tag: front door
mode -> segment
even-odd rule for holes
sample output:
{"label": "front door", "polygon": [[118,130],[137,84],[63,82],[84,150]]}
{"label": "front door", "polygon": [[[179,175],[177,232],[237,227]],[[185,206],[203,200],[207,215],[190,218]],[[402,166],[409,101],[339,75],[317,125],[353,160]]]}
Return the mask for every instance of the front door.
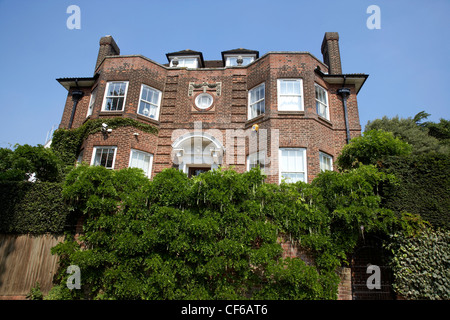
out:
{"label": "front door", "polygon": [[188,173],[188,177],[191,178],[192,176],[196,176],[204,172],[206,172],[210,170],[212,168],[208,167],[189,167]]}

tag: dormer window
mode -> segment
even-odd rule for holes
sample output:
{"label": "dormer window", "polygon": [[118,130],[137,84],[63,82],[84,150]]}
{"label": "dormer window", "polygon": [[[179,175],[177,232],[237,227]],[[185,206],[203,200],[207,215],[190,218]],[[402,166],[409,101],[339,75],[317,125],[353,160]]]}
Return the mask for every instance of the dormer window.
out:
{"label": "dormer window", "polygon": [[167,58],[169,62],[169,67],[174,67],[195,68],[200,68],[204,67],[204,63],[202,54],[203,53],[187,49],[189,50],[185,50],[166,54]]}
{"label": "dormer window", "polygon": [[240,49],[235,49],[222,52],[222,59],[225,67],[240,66],[245,66],[251,63],[257,59],[259,58],[259,53],[258,51],[250,50],[242,48],[238,48]]}
{"label": "dormer window", "polygon": [[194,57],[180,57],[182,58],[174,57],[170,62],[170,67],[179,67],[194,68],[198,68],[198,58]]}
{"label": "dormer window", "polygon": [[237,56],[226,56],[226,59],[225,66],[245,66],[249,64],[255,60],[255,57],[253,56],[246,56],[241,55]]}

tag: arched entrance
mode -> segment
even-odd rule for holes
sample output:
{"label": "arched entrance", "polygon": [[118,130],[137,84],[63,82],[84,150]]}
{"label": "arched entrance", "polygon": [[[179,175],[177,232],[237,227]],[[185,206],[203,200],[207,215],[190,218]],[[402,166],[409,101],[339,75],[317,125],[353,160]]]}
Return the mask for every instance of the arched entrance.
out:
{"label": "arched entrance", "polygon": [[183,171],[190,177],[209,170],[218,168],[222,164],[223,160],[224,148],[221,142],[211,135],[204,133],[188,133],[176,139],[172,146],[173,150],[172,155],[173,163],[178,165],[179,170]]}
{"label": "arched entrance", "polygon": [[[373,235],[360,240],[352,255],[351,260],[352,282],[352,290],[353,300],[392,300],[396,298],[392,289],[392,274],[387,262],[388,254],[382,245],[382,240],[376,236]],[[379,288],[369,288],[367,285],[367,280],[371,275],[371,271],[368,271],[368,267],[372,265],[377,266],[380,271],[380,284]]]}

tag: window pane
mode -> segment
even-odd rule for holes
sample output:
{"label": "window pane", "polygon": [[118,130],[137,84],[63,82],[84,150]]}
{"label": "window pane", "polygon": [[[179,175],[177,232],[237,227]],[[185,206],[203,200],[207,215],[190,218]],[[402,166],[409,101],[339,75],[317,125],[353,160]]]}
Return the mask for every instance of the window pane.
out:
{"label": "window pane", "polygon": [[321,171],[330,170],[332,170],[332,157],[326,154],[322,153],[320,153],[320,167]]}
{"label": "window pane", "polygon": [[99,165],[100,164],[101,150],[97,149],[97,150],[95,154],[94,163],[92,164],[97,165]]}
{"label": "window pane", "polygon": [[108,154],[107,150],[101,149],[100,164],[102,166],[106,166],[107,158]]}
{"label": "window pane", "polygon": [[115,148],[110,148],[100,147],[95,149],[95,154],[94,158],[93,165],[100,165],[105,167],[111,169],[113,168],[113,164],[114,158]]}
{"label": "window pane", "polygon": [[158,104],[159,100],[159,98],[160,92],[153,90],[153,93],[151,102],[156,105]]}
{"label": "window pane", "polygon": [[132,150],[131,155],[130,167],[134,167],[142,169],[147,176],[151,175],[150,174],[149,169],[150,171],[150,167],[152,156],[152,155],[145,152],[134,150]]}
{"label": "window pane", "polygon": [[285,97],[280,97],[280,108],[284,110],[300,110],[300,105],[301,101],[299,96],[283,96]]}
{"label": "window pane", "polygon": [[287,182],[305,181],[305,173],[306,167],[305,169],[304,149],[286,148],[282,148],[280,154],[281,154],[280,165],[280,173],[282,178],[287,178]]}
{"label": "window pane", "polygon": [[113,167],[114,153],[114,149],[109,149],[108,152],[106,167],[108,168],[112,168]]}

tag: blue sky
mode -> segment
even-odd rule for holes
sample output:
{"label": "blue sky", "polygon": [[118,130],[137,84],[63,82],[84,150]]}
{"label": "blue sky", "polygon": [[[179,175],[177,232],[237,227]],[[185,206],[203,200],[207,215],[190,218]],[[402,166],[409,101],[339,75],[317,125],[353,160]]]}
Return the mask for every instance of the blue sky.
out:
{"label": "blue sky", "polygon": [[[343,73],[367,73],[369,77],[358,96],[360,119],[363,130],[368,121],[385,116],[410,117],[423,110],[431,114],[428,120],[450,119],[449,88],[446,81],[449,73],[450,45],[448,38],[450,27],[450,0],[341,0],[313,1],[291,0],[253,0],[201,1],[197,0],[147,1],[130,0],[124,1],[44,0],[38,1],[0,0],[0,115],[0,147],[9,147],[17,143],[34,145],[44,144],[48,130],[60,123],[67,92],[55,79],[62,77],[88,77],[93,75],[100,38],[105,35],[112,35],[119,46],[122,54],[140,54],[160,63],[167,63],[165,53],[187,49],[201,51],[206,60],[219,60],[221,51],[242,47],[259,51],[261,55],[270,51],[308,51],[322,60],[320,49],[324,33],[328,31],[339,32]],[[81,11],[81,30],[69,30],[65,23],[70,15],[66,11],[69,5],[78,5]],[[366,22],[370,15],[366,11],[370,5],[378,5],[381,11],[381,29],[367,29]]]}

